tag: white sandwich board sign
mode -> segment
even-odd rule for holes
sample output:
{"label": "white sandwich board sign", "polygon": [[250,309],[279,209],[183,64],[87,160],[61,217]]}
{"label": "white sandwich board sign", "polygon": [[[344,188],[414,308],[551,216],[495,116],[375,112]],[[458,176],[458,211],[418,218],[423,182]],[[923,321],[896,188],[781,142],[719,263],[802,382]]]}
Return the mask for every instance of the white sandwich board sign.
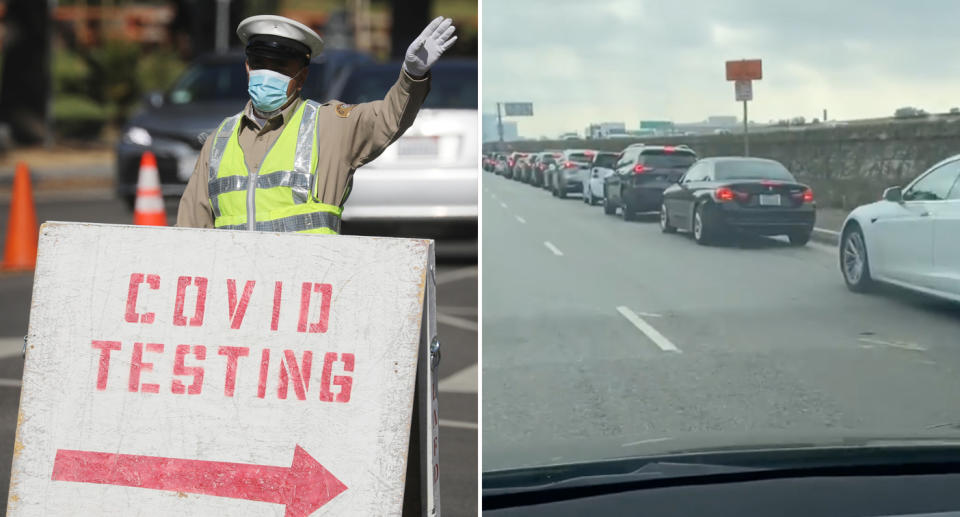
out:
{"label": "white sandwich board sign", "polygon": [[247,232],[47,222],[41,229],[8,506],[9,516],[224,516],[436,515],[440,514],[435,362],[430,357],[436,334],[433,243],[422,240]]}

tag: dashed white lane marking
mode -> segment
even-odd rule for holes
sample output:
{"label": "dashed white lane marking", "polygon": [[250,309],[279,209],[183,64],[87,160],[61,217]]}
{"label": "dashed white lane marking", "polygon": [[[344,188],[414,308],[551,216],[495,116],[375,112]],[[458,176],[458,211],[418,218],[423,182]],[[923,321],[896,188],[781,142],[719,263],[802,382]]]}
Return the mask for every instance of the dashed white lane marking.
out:
{"label": "dashed white lane marking", "polygon": [[459,393],[476,394],[478,391],[478,367],[476,363],[440,380],[438,387],[439,391],[443,393]]}
{"label": "dashed white lane marking", "polygon": [[814,227],[813,230],[819,232],[830,235],[840,237],[841,233],[836,231],[817,227]]}
{"label": "dashed white lane marking", "polygon": [[919,344],[899,341],[894,342],[890,342],[878,339],[861,337],[857,339],[864,343],[868,343],[872,345],[879,345],[911,351],[926,351],[927,349]]}
{"label": "dashed white lane marking", "polygon": [[619,306],[616,310],[619,312],[662,350],[672,352],[682,352],[671,341],[631,310],[624,306]]}
{"label": "dashed white lane marking", "polygon": [[478,430],[478,424],[473,422],[465,422],[453,420],[441,419],[439,421],[440,426],[455,428],[464,429]]}
{"label": "dashed white lane marking", "polygon": [[478,331],[478,326],[477,322],[468,319],[441,313],[437,313],[437,320],[438,323],[469,331],[476,332]]}
{"label": "dashed white lane marking", "polygon": [[515,216],[518,222],[519,222],[522,224],[526,224],[527,221],[522,217],[520,216]]}
{"label": "dashed white lane marking", "polygon": [[621,447],[629,447],[642,444],[653,443],[671,440],[673,438],[667,437],[662,437],[660,438],[655,438],[626,443],[621,445]]}
{"label": "dashed white lane marking", "polygon": [[563,252],[561,251],[554,245],[550,242],[545,240],[544,244],[554,255],[559,256],[563,256]]}
{"label": "dashed white lane marking", "polygon": [[437,285],[458,281],[471,278],[478,276],[478,268],[474,266],[439,272],[436,276],[436,281]]}
{"label": "dashed white lane marking", "polygon": [[19,336],[17,337],[0,337],[0,358],[3,358],[17,356],[21,356],[23,351],[24,336]]}
{"label": "dashed white lane marking", "polygon": [[501,201],[499,204],[504,208],[508,208],[508,205],[505,203]]}
{"label": "dashed white lane marking", "polygon": [[638,312],[637,315],[644,317],[648,317],[659,318],[663,316],[661,314],[642,312]]}

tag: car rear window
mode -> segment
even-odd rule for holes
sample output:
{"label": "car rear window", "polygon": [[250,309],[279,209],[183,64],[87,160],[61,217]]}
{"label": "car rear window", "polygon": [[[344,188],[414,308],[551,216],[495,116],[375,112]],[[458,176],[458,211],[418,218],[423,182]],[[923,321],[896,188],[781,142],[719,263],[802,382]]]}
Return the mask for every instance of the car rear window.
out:
{"label": "car rear window", "polygon": [[585,163],[591,163],[593,156],[593,154],[579,153],[570,153],[567,159],[572,162]]}
{"label": "car rear window", "polygon": [[646,150],[641,153],[644,164],[652,167],[663,168],[673,168],[688,167],[696,161],[696,155],[688,151],[681,151],[667,152],[660,150]]}
{"label": "car rear window", "polygon": [[598,154],[593,164],[597,167],[612,168],[617,160],[617,155],[613,154]]}
{"label": "car rear window", "polygon": [[[443,66],[442,61],[431,69],[430,91],[421,108],[428,109],[477,109],[478,87],[477,67],[465,65]],[[383,99],[389,89],[397,81],[400,71],[400,65],[383,65],[379,66],[365,66],[354,69],[343,88],[342,92],[338,94],[339,100],[347,103],[356,104]]]}
{"label": "car rear window", "polygon": [[553,155],[545,155],[540,158],[540,162],[547,163],[556,163],[556,160]]}
{"label": "car rear window", "polygon": [[717,180],[763,179],[772,179],[792,182],[796,181],[790,172],[781,164],[775,161],[759,160],[726,160],[724,161],[718,161],[715,165],[715,176]]}

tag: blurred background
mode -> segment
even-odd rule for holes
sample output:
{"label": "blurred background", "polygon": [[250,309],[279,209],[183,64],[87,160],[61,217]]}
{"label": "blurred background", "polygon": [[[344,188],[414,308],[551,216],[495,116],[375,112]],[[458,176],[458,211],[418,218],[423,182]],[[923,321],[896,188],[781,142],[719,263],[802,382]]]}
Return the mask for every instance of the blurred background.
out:
{"label": "blurred background", "polygon": [[[435,16],[453,17],[459,39],[432,70],[431,91],[412,128],[380,157],[358,171],[344,214],[342,233],[437,239],[438,320],[443,347],[441,370],[441,463],[447,465],[442,482],[443,510],[450,515],[477,515],[477,199],[479,154],[477,65],[478,21],[477,0],[0,0],[0,230],[5,254],[0,273],[0,492],[7,489],[23,364],[21,349],[28,326],[37,225],[53,220],[121,224],[133,223],[137,181],[148,153],[155,156],[167,224],[175,223],[178,202],[206,137],[224,118],[240,111],[248,99],[243,50],[235,29],[243,18],[261,13],[290,17],[316,30],[326,42],[323,54],[312,59],[303,97],[323,102],[333,98],[349,104],[382,98],[397,78],[406,48]],[[7,498],[0,495],[0,516]]]}

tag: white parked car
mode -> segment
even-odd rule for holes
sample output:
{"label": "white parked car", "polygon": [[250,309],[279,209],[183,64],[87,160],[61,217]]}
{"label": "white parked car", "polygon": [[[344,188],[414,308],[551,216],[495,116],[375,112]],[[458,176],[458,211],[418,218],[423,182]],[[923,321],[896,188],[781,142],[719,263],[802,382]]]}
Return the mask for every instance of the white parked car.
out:
{"label": "white parked car", "polygon": [[[434,228],[441,232],[475,232],[478,216],[478,164],[480,153],[478,142],[477,79],[477,64],[475,60],[439,60],[431,70],[431,89],[413,125],[377,158],[357,170],[343,213],[344,225],[371,223],[403,228],[415,225]],[[330,97],[352,104],[381,99],[396,80],[401,68],[399,61],[383,64],[365,64],[356,66],[343,75],[330,89]]]}
{"label": "white parked car", "polygon": [[583,179],[583,202],[592,205],[599,204],[603,200],[604,184],[604,179],[615,172],[613,168],[619,156],[619,153],[609,152],[599,152],[594,155],[593,161],[590,166],[590,174]]}
{"label": "white parked car", "polygon": [[877,281],[892,284],[931,295],[960,302],[960,155],[955,155],[933,166],[904,188],[892,187],[885,190],[881,201],[858,207],[848,217],[842,230],[840,250],[840,266],[847,286],[854,291],[866,291]]}

